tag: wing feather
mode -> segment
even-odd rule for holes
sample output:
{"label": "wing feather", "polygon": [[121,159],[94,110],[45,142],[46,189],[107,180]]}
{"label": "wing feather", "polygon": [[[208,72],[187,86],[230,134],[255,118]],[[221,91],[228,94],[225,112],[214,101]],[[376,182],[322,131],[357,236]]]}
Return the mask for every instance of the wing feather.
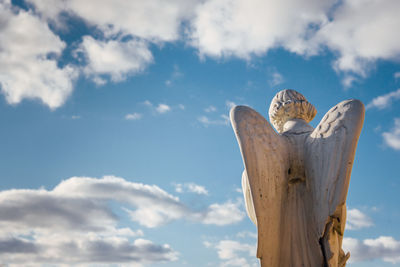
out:
{"label": "wing feather", "polygon": [[327,217],[333,215],[337,207],[345,203],[348,189],[351,171],[356,149],[357,142],[360,135],[365,113],[363,104],[357,100],[348,100],[340,103],[328,111],[317,127],[309,137],[306,142],[306,154],[305,161],[308,179],[312,180],[311,183],[314,187],[316,208],[316,213],[319,217],[317,221],[321,223],[325,222]]}
{"label": "wing feather", "polygon": [[[247,175],[255,212],[258,231],[258,248],[257,257],[262,258],[267,265],[265,266],[278,266],[279,262],[279,244],[281,231],[282,209],[281,204],[283,195],[286,191],[287,182],[286,179],[289,161],[288,160],[288,144],[286,139],[275,132],[267,120],[258,113],[249,107],[243,106],[237,106],[232,109],[230,114],[232,125],[236,135],[242,155],[244,161],[245,171]],[[261,255],[263,251],[268,251],[268,255]],[[246,179],[244,174],[242,179]]]}

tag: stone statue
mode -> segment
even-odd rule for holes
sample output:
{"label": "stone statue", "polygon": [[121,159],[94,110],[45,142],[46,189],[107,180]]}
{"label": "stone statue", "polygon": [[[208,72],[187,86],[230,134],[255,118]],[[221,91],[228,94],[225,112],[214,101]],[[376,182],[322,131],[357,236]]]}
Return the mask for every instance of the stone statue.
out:
{"label": "stone statue", "polygon": [[248,216],[258,228],[258,242],[257,257],[261,260],[261,267],[295,267],[299,266],[310,267],[327,266],[331,267],[344,266],[350,255],[342,250],[342,241],[346,218],[346,199],[354,156],[364,117],[364,105],[358,100],[343,101],[329,110],[315,129],[308,124],[316,114],[316,109],[303,95],[293,90],[282,90],[273,98],[269,111],[270,121],[277,131],[275,132],[268,121],[258,113],[249,107],[237,106],[231,110],[230,117],[241,151],[245,168],[242,178],[242,184]]}

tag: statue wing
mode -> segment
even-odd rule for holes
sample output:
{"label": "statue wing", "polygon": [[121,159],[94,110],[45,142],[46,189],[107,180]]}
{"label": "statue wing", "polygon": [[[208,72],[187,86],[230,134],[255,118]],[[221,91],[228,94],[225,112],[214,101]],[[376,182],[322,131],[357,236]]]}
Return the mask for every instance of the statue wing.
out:
{"label": "statue wing", "polygon": [[[236,106],[230,111],[231,122],[237,138],[244,162],[245,170],[243,177],[245,180],[247,175],[249,188],[251,193],[251,198],[246,196],[246,202],[252,201],[252,204],[246,203],[247,210],[255,211],[258,234],[258,250],[257,257],[262,258],[270,266],[278,266],[280,248],[279,243],[281,231],[280,226],[281,226],[282,212],[281,201],[287,185],[288,155],[288,144],[286,138],[276,133],[267,120],[251,108],[244,106]],[[268,251],[268,255],[261,255],[261,251]],[[253,217],[250,211],[248,216]],[[248,190],[244,190],[245,195]]]}
{"label": "statue wing", "polygon": [[318,233],[321,238],[324,234],[325,228],[332,219],[336,219],[338,227],[337,231],[343,235],[344,225],[346,213],[346,209],[345,204],[357,142],[360,135],[365,113],[364,106],[359,100],[347,100],[338,104],[328,111],[319,124],[306,141],[305,152],[305,162],[306,176],[309,180],[309,184],[313,186],[314,198],[314,212],[318,229]]}

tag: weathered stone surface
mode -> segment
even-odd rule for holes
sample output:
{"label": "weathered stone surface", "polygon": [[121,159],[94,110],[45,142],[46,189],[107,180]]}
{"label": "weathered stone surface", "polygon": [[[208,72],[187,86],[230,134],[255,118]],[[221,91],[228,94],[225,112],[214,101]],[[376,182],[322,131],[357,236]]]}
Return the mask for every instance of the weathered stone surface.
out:
{"label": "weathered stone surface", "polygon": [[345,254],[341,247],[346,218],[346,199],[354,156],[364,117],[364,106],[359,100],[345,100],[329,110],[315,130],[308,123],[316,114],[315,108],[299,93],[293,90],[283,90],[274,97],[270,109],[270,119],[278,133],[271,126],[259,113],[246,106],[236,106],[231,111],[231,122],[241,150],[245,168],[242,177],[242,184],[248,215],[258,228],[258,242],[257,257],[261,259],[261,267],[312,266],[345,266],[349,254]]}

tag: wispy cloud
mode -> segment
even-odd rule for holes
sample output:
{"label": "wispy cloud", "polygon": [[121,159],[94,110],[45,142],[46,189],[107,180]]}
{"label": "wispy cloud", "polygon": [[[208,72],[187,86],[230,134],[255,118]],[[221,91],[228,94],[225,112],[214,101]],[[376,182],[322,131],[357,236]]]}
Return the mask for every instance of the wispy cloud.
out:
{"label": "wispy cloud", "polygon": [[374,108],[383,109],[389,107],[393,101],[398,100],[400,99],[400,89],[397,90],[384,95],[379,96],[373,99],[366,107],[368,109]]}
{"label": "wispy cloud", "polygon": [[395,118],[394,121],[394,127],[388,132],[383,132],[382,135],[384,139],[384,142],[390,147],[397,150],[400,150],[400,118]]}
{"label": "wispy cloud", "polygon": [[284,82],[284,78],[282,74],[281,74],[277,71],[274,68],[269,74],[269,85],[273,87],[283,83]]}
{"label": "wispy cloud", "polygon": [[208,190],[203,186],[193,183],[188,183],[180,184],[182,183],[178,183],[174,185],[175,187],[175,191],[179,193],[189,192],[191,193],[195,193],[201,195],[208,195]]}
{"label": "wispy cloud", "polygon": [[350,251],[351,255],[349,261],[352,262],[358,262],[369,261],[373,260],[378,259],[395,264],[400,262],[400,241],[395,240],[392,236],[381,236],[375,239],[368,239],[360,240],[353,238],[343,238],[343,249],[346,251]]}
{"label": "wispy cloud", "polygon": [[209,106],[208,107],[203,110],[208,113],[215,112],[217,111],[217,108],[214,106],[211,105]]}
{"label": "wispy cloud", "polygon": [[229,110],[237,105],[235,102],[228,100],[226,100],[225,103],[226,106]]}
{"label": "wispy cloud", "polygon": [[394,76],[395,80],[396,79],[400,78],[400,72],[395,72],[393,76]]}
{"label": "wispy cloud", "polygon": [[184,75],[180,69],[178,65],[175,64],[173,67],[173,71],[169,79],[165,81],[165,83],[167,86],[171,86],[173,83],[179,79],[184,76]]}
{"label": "wispy cloud", "polygon": [[257,232],[256,232],[242,231],[244,232],[240,232],[236,234],[237,237],[242,238],[246,238],[248,237],[257,239]]}
{"label": "wispy cloud", "polygon": [[346,229],[351,230],[358,230],[363,228],[367,228],[373,226],[373,224],[372,219],[358,209],[349,209],[347,212],[347,218]]}
{"label": "wispy cloud", "polygon": [[133,112],[135,113],[127,114],[125,115],[125,119],[128,120],[137,120],[141,119],[143,115],[141,113]]}
{"label": "wispy cloud", "polygon": [[227,115],[223,114],[221,114],[219,119],[210,119],[210,118],[206,116],[202,116],[198,117],[198,121],[203,124],[203,125],[207,127],[207,126],[212,125],[229,125],[229,118]]}
{"label": "wispy cloud", "polygon": [[79,115],[73,115],[72,114],[71,119],[76,120],[80,119],[82,117]]}

